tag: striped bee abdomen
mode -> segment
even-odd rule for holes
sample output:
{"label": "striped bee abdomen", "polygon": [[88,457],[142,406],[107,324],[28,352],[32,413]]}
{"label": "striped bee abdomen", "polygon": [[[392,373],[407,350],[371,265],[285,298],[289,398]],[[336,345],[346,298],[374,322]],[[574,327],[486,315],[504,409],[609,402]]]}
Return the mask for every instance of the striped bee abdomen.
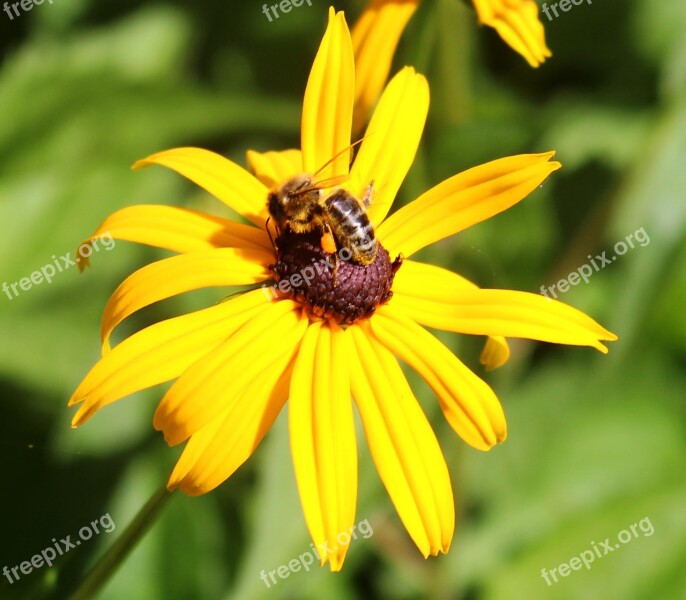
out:
{"label": "striped bee abdomen", "polygon": [[364,208],[358,200],[347,191],[339,189],[325,199],[324,208],[327,218],[327,222],[331,229],[340,253],[341,249],[347,249],[350,254],[350,258],[356,263],[362,265],[371,264],[376,258],[378,247],[373,228]]}

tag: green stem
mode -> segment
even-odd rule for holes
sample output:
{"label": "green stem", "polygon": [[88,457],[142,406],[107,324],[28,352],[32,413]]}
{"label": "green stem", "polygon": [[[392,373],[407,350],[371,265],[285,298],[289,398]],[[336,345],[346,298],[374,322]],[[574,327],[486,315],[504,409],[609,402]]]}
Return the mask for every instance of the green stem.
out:
{"label": "green stem", "polygon": [[123,533],[102,556],[89,573],[71,598],[71,600],[86,600],[94,597],[109,580],[153,524],[170,497],[171,493],[167,491],[165,486],[156,491],[139,512]]}

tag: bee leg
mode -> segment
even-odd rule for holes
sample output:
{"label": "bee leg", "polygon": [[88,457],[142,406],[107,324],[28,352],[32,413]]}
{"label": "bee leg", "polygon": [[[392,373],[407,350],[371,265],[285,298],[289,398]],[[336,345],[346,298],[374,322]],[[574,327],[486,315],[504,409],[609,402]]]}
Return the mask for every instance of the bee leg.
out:
{"label": "bee leg", "polygon": [[[334,264],[333,269],[333,288],[337,287],[338,257],[337,247],[333,233],[328,223],[324,222],[323,225],[323,233],[321,239],[321,244],[322,250],[328,254],[333,256],[333,260]],[[327,264],[330,262],[326,259]]]}
{"label": "bee leg", "polygon": [[337,250],[336,243],[331,230],[329,226],[325,225],[323,229],[323,233],[320,239],[320,243],[321,249],[325,252],[329,254],[335,254]]}
{"label": "bee leg", "polygon": [[367,208],[371,205],[373,193],[374,181],[373,179],[366,187],[362,196],[361,201],[365,208]]}
{"label": "bee leg", "polygon": [[339,261],[338,253],[334,253],[333,281],[333,288],[337,288],[338,284],[338,280],[337,280]]}
{"label": "bee leg", "polygon": [[[279,251],[278,250],[277,246],[272,237],[271,232],[269,228],[269,224],[272,217],[268,217],[266,222],[265,225],[266,231],[269,237],[271,243],[275,251]],[[278,229],[277,231],[277,236],[278,234]]]}
{"label": "bee leg", "polygon": [[398,271],[402,264],[404,260],[404,256],[401,252],[396,258],[392,264],[391,267],[393,275],[394,274]]}

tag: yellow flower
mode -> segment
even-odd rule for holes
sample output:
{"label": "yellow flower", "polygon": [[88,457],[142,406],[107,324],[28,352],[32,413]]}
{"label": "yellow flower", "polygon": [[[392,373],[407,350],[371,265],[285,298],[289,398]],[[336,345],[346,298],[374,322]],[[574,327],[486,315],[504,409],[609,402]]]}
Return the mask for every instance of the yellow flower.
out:
{"label": "yellow flower", "polygon": [[371,109],[378,98],[388,78],[394,54],[402,32],[418,6],[420,0],[372,0],[353,27],[351,32],[355,61],[355,86],[354,131],[362,130]]}
{"label": "yellow flower", "polygon": [[[361,130],[371,109],[386,83],[395,51],[402,33],[418,5],[420,0],[371,0],[352,30],[352,36],[356,67],[356,82],[354,124],[354,131]],[[532,67],[538,67],[551,53],[546,45],[544,28],[538,17],[538,6],[534,0],[473,0],[479,21],[483,24],[494,28],[505,42],[526,59]]]}
{"label": "yellow flower", "polygon": [[543,26],[539,18],[539,9],[535,0],[473,0],[479,20],[483,24],[494,28],[506,43],[526,59],[530,66],[537,67],[552,55],[545,42],[545,34]]}
{"label": "yellow flower", "polygon": [[[137,205],[118,211],[104,221],[90,239],[108,231],[115,237],[179,252],[136,271],[119,286],[106,306],[102,326],[103,355],[74,392],[69,405],[81,404],[72,422],[78,427],[102,407],[136,391],[176,379],[157,407],[153,423],[170,445],[188,442],[167,484],[191,495],[207,493],[227,479],[254,451],[288,399],[291,448],[297,482],[308,528],[324,562],[337,571],[343,564],[355,518],[357,491],[357,450],[351,396],[357,406],[375,465],[402,522],[424,557],[448,550],[454,530],[454,503],[448,470],[438,442],[398,363],[397,357],[417,371],[433,390],[450,425],[469,444],[484,451],[506,438],[506,421],[495,393],[422,326],[490,337],[483,360],[494,367],[508,359],[503,335],[607,349],[600,341],[617,338],[580,311],[536,294],[503,290],[483,290],[446,269],[406,259],[418,250],[505,210],[535,190],[560,164],[550,161],[552,153],[515,156],[482,165],[448,179],[386,219],[387,213],[416,153],[428,110],[429,94],[426,79],[407,67],[394,77],[382,95],[351,169],[344,149],[349,147],[354,98],[354,63],[351,39],[343,14],[331,10],[328,27],[312,67],[304,99],[301,140],[302,150],[249,155],[257,177],[215,153],[191,147],[160,152],[136,163],[135,169],[154,164],[166,166],[195,182],[252,223],[244,224],[181,208]],[[374,263],[366,266],[340,261],[338,288],[331,285],[332,267],[316,263],[318,277],[307,286],[294,283],[291,294],[271,294],[266,288],[249,291],[208,308],[151,325],[110,349],[110,332],[131,313],[170,296],[202,287],[260,284],[282,269],[308,268],[317,257],[330,258],[316,242],[320,234],[282,232],[275,250],[266,231],[268,183],[279,186],[299,173],[314,173],[333,156],[332,173],[348,175],[344,186],[359,198],[373,179],[375,193],[368,212],[381,245]],[[353,299],[343,306],[335,303],[353,288]],[[287,249],[305,260],[300,265],[289,261]],[[401,254],[406,258],[399,268],[389,262]],[[321,319],[314,316],[320,308],[329,316]]]}

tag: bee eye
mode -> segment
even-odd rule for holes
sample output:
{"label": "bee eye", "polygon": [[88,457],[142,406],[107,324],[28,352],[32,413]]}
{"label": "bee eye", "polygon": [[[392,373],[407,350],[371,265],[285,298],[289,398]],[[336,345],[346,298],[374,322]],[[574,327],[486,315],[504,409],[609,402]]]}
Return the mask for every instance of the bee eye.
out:
{"label": "bee eye", "polygon": [[274,216],[280,212],[280,204],[278,195],[272,192],[270,192],[268,196],[268,200],[267,207],[269,212]]}

